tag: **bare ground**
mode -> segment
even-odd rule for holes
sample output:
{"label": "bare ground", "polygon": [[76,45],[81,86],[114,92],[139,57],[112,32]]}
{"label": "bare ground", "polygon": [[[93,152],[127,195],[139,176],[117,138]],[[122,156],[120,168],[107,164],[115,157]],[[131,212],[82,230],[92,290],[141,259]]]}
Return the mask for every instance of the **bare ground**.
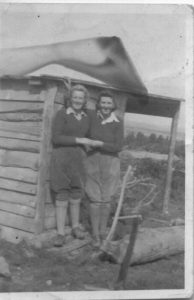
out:
{"label": "bare ground", "polygon": [[[90,259],[95,250],[89,244],[78,251],[74,251],[65,255],[59,252],[52,253],[47,246],[40,249],[32,248],[24,242],[17,245],[12,244],[0,239],[0,256],[5,257],[10,267],[12,277],[7,279],[0,276],[0,292],[29,292],[52,291],[79,291],[86,290],[86,285],[93,285],[97,287],[113,290],[118,274],[120,266],[107,261],[103,262],[98,259]],[[128,290],[184,289],[184,253],[178,255],[165,257],[157,261],[141,265],[131,266],[128,271],[127,286]],[[178,180],[177,186],[175,186],[176,194],[172,193],[169,206],[169,215],[165,218],[161,212],[160,200],[149,207],[142,211],[143,217],[143,222],[140,226],[149,227],[166,226],[165,222],[175,218],[180,218],[184,219],[184,191],[179,190],[180,184]],[[130,224],[126,223],[120,223],[117,229],[117,235],[120,237],[130,230]],[[151,220],[149,218],[162,219],[164,223]]]}
{"label": "bare ground", "polygon": [[[85,257],[89,255],[92,250],[88,245],[79,255],[73,255],[68,257],[64,257],[59,255],[54,255],[43,249],[39,250],[33,250],[34,256],[30,258],[26,257],[24,250],[20,244],[17,247],[5,242],[4,241],[1,245],[1,252],[10,264],[10,270],[12,274],[11,279],[0,279],[1,292],[58,291],[76,291],[85,290],[85,285],[93,285],[104,288],[113,288],[117,278],[119,269],[119,265],[114,264],[107,262],[96,261],[85,262]],[[184,289],[184,254],[164,258],[155,262],[129,267],[127,288],[130,290],[167,289]]]}
{"label": "bare ground", "polygon": [[[109,262],[103,262],[98,259],[90,259],[94,251],[90,245],[85,246],[78,251],[63,255],[56,251],[55,253],[48,251],[49,248],[36,249],[28,246],[24,241],[16,246],[1,239],[0,251],[0,255],[4,256],[9,264],[12,276],[10,279],[0,278],[0,292],[27,292],[50,291],[77,291],[86,290],[86,285],[93,285],[97,287],[109,289],[114,289],[114,285],[117,279],[120,266]],[[169,256],[154,262],[130,267],[128,272],[127,289],[131,290],[174,289],[184,289],[184,254],[180,254],[173,256]],[[180,217],[183,210],[172,202],[170,208],[172,213],[169,217]],[[141,226],[153,227],[162,225],[151,221],[146,217]],[[126,226],[121,223],[118,227],[119,234],[126,233]],[[161,218],[161,215],[150,211],[149,216],[153,217]]]}

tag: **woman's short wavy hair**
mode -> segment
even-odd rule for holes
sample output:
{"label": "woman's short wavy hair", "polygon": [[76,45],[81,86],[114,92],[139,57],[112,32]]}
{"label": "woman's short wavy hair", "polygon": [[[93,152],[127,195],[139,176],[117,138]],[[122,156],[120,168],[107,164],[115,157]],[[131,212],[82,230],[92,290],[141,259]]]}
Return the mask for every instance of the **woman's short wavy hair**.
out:
{"label": "woman's short wavy hair", "polygon": [[84,110],[86,107],[86,105],[89,98],[89,93],[86,87],[80,84],[75,84],[77,85],[72,86],[69,92],[69,98],[67,102],[67,106],[66,104],[67,107],[70,106],[72,95],[74,91],[80,91],[84,93],[84,96],[85,102],[83,106]]}
{"label": "woman's short wavy hair", "polygon": [[97,111],[99,108],[100,110],[100,106],[99,104],[102,97],[108,97],[112,99],[114,106],[112,110],[113,110],[113,111],[117,109],[117,106],[115,98],[113,94],[114,93],[112,93],[108,90],[102,90],[99,94],[96,106]]}

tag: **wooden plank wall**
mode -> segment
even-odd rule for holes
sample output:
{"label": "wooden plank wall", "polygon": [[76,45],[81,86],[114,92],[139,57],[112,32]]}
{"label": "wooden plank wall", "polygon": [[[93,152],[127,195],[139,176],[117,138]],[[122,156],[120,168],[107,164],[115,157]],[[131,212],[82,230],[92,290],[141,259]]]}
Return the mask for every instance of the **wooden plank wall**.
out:
{"label": "wooden plank wall", "polygon": [[[47,179],[44,192],[46,193],[46,198],[45,196],[46,201],[44,207],[44,225],[45,229],[51,229],[56,228],[56,220],[55,211],[54,198],[50,190],[50,176],[49,169],[48,167]],[[57,92],[55,96],[54,101],[51,100],[51,106],[53,103],[53,108],[50,112],[50,117],[51,125],[50,129],[52,129],[52,122],[58,110],[60,110],[63,106],[64,108],[65,101],[67,101],[69,94],[69,92],[66,86],[62,84],[59,84],[58,87]],[[47,151],[48,155],[47,159],[47,163],[49,166],[52,152],[52,144],[51,140],[52,132],[50,131],[45,137],[45,141],[47,144]]]}
{"label": "wooden plank wall", "polygon": [[34,232],[35,228],[34,221],[36,211],[37,195],[37,185],[39,166],[39,156],[41,145],[41,136],[42,122],[44,103],[44,86],[40,85],[29,85],[28,79],[1,79],[0,84],[0,226],[7,227],[27,232]]}

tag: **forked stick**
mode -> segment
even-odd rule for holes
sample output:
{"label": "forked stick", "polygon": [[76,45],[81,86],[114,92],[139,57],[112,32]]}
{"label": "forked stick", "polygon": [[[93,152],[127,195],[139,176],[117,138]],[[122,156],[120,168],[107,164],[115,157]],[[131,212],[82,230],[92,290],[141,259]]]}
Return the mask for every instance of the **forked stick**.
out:
{"label": "forked stick", "polygon": [[116,211],[113,221],[112,225],[108,234],[106,238],[101,247],[102,252],[106,247],[107,243],[111,240],[114,234],[118,221],[118,220],[122,206],[124,198],[124,194],[127,182],[127,180],[129,176],[132,172],[132,167],[133,166],[129,165],[127,170],[124,176],[121,188],[120,198],[119,199]]}

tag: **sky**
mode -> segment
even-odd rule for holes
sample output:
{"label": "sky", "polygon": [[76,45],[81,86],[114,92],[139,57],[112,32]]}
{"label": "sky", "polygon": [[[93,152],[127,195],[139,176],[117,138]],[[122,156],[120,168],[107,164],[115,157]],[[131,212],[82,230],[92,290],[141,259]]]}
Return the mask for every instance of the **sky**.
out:
{"label": "sky", "polygon": [[[185,93],[186,82],[185,70],[188,65],[189,58],[187,54],[187,24],[191,14],[190,9],[184,5],[166,5],[142,4],[138,5],[130,4],[52,4],[13,4],[0,4],[0,11],[1,16],[0,29],[0,47],[5,48],[10,48],[54,43],[58,42],[89,38],[100,36],[110,36],[115,35],[120,37],[149,93],[173,97],[186,98],[186,91]],[[63,76],[68,76],[81,79],[98,81],[88,76],[60,66],[55,65],[51,65],[37,71],[32,74],[49,74]],[[185,105],[182,104],[179,125],[179,130],[183,131],[185,120]],[[158,118],[141,117],[141,121],[150,122],[154,124],[158,123]],[[161,117],[161,124],[166,124],[170,125],[170,121]],[[130,115],[130,120],[138,120],[137,115]]]}

